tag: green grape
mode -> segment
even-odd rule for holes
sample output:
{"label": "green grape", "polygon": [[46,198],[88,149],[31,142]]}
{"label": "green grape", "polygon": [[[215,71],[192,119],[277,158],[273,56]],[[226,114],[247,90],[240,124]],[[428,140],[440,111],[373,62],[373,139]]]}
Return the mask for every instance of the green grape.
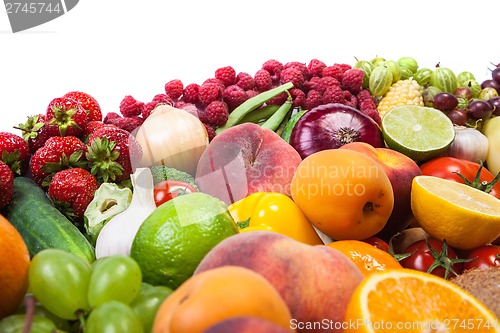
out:
{"label": "green grape", "polygon": [[[57,328],[66,331],[70,331],[70,325],[68,321],[57,316],[52,313],[44,307],[40,302],[36,302],[34,312],[35,316],[47,318],[55,324]],[[27,310],[26,307],[26,301],[31,297],[35,297],[31,294],[27,294],[22,305],[17,309],[16,314],[25,314]]]}
{"label": "green grape", "polygon": [[143,333],[143,326],[140,319],[132,309],[127,305],[121,302],[115,301],[108,301],[108,302],[101,304],[92,310],[86,321],[86,324],[84,330],[85,333],[121,333],[125,332],[132,333]]}
{"label": "green grape", "polygon": [[93,264],[88,291],[88,299],[90,306],[95,307],[109,301],[114,300],[129,304],[137,295],[141,287],[142,279],[141,269],[135,260],[128,256],[122,255],[117,255],[106,257],[99,259]]}
{"label": "green grape", "polygon": [[88,312],[90,309],[87,299],[87,293],[91,270],[91,265],[83,259],[77,256],[59,249],[47,249],[37,253],[33,258],[29,270],[29,278],[31,290],[39,302],[49,311],[58,317],[65,319],[72,320],[77,319],[80,312]]}
{"label": "green grape", "polygon": [[156,314],[158,309],[163,302],[174,290],[164,286],[153,286],[146,283],[143,283],[140,291],[136,298],[132,301],[130,305],[133,310],[138,316],[142,322],[143,326],[144,332],[151,332],[154,320]]}
{"label": "green grape", "polygon": [[[5,333],[23,332],[26,319],[26,314],[15,314],[5,318],[0,321],[0,332]],[[55,331],[57,328],[53,322],[47,318],[42,317],[38,316],[34,316],[32,321],[30,333],[45,333]]]}

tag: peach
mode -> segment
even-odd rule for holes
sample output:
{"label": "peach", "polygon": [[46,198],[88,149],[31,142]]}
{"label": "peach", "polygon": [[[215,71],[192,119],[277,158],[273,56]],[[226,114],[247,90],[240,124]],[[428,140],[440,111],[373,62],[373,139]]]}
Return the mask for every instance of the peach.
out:
{"label": "peach", "polygon": [[391,236],[404,229],[410,224],[412,216],[410,201],[411,185],[414,177],[422,173],[417,163],[405,155],[389,148],[376,148],[364,142],[353,142],[343,146],[339,149],[350,149],[362,153],[376,161],[383,169],[390,181],[393,189],[394,197],[394,208],[387,222],[384,227],[376,236],[388,241]]}
{"label": "peach", "polygon": [[290,328],[291,315],[286,303],[275,288],[264,277],[249,269],[238,266],[224,266],[200,273],[191,277],[178,287],[158,308],[153,325],[153,333],[201,333],[210,327],[228,318],[247,316],[255,317],[267,320],[281,327],[288,332],[294,331]]}
{"label": "peach", "polygon": [[204,331],[203,333],[253,333],[259,332],[260,333],[288,333],[291,331],[284,328],[268,320],[256,317],[244,316],[240,317],[237,317],[226,319],[212,326]]}
{"label": "peach", "polygon": [[[194,276],[222,266],[238,265],[252,270],[262,275],[275,287],[286,302],[291,312],[294,326],[298,332],[305,332],[304,328],[314,323],[317,328],[306,332],[335,332],[335,323],[342,323],[347,305],[354,290],[363,279],[363,275],[350,259],[340,252],[325,245],[319,245],[311,246],[274,232],[257,230],[250,233],[241,233],[228,238],[216,245],[202,260],[195,271]],[[320,323],[334,323],[326,327]]]}
{"label": "peach", "polygon": [[196,172],[196,181],[201,190],[218,198],[228,204],[233,203],[255,192],[277,192],[290,195],[290,183],[296,169],[301,160],[300,154],[277,134],[271,130],[262,128],[254,123],[243,123],[229,128],[216,136],[210,143],[199,159]]}

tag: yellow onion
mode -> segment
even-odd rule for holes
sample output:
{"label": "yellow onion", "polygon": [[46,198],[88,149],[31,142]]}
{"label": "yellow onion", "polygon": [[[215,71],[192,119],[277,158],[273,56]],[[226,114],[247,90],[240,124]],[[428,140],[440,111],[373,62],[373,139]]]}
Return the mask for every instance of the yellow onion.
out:
{"label": "yellow onion", "polygon": [[140,127],[135,135],[143,151],[143,155],[140,164],[141,167],[149,167],[155,165],[163,165],[175,168],[193,175],[195,174],[198,161],[208,144],[208,135],[206,129],[201,121],[195,116],[186,111],[168,105],[160,104],[153,111]]}

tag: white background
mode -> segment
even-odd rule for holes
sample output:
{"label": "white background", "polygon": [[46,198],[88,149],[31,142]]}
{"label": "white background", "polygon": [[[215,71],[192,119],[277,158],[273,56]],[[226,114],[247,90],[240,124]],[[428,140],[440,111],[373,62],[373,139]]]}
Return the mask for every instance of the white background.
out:
{"label": "white background", "polygon": [[64,16],[30,30],[13,34],[3,6],[0,11],[0,130],[21,133],[11,127],[25,121],[28,115],[43,113],[51,100],[73,90],[86,91],[97,99],[104,113],[118,111],[119,103],[126,94],[148,103],[155,94],[164,92],[164,84],[171,79],[181,79],[185,85],[193,82],[200,83],[212,76],[217,68],[230,65],[238,72],[243,71],[253,75],[264,61],[273,58],[282,62],[299,61],[306,63],[313,58],[319,59],[330,65],[337,63],[355,64],[355,57],[368,60],[376,56],[395,60],[402,56],[413,56],[421,67],[432,67],[439,62],[457,72],[468,70],[475,74],[478,80],[487,79],[489,61],[500,62],[500,46],[498,16],[500,5],[498,1],[385,1],[351,0],[342,2],[322,0],[294,1],[261,0],[239,1],[141,0],[80,0],[77,6]]}

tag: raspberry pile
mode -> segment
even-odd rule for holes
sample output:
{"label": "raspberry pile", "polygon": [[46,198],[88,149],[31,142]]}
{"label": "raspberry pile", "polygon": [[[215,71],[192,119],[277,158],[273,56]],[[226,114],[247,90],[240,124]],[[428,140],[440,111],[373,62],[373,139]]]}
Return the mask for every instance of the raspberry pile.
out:
{"label": "raspberry pile", "polygon": [[[215,128],[224,125],[232,111],[248,99],[287,82],[293,82],[294,88],[289,91],[293,99],[293,107],[300,109],[310,109],[328,103],[341,103],[356,108],[371,117],[380,125],[380,118],[378,114],[376,104],[370,92],[362,87],[364,71],[347,64],[337,63],[329,65],[319,59],[312,59],[308,64],[297,61],[283,63],[275,59],[271,59],[264,62],[253,76],[246,72],[237,72],[232,66],[227,66],[216,69],[213,77],[207,79],[200,84],[196,83],[190,83],[186,85],[179,79],[174,79],[167,82],[164,87],[164,92],[158,94],[149,102],[138,101],[131,95],[125,96],[120,104],[119,113],[109,112],[102,122],[113,124],[130,132],[142,123],[159,103],[165,103],[187,111],[199,118],[207,129],[210,141],[215,135]],[[283,104],[288,96],[284,93],[270,100],[267,104]]]}

